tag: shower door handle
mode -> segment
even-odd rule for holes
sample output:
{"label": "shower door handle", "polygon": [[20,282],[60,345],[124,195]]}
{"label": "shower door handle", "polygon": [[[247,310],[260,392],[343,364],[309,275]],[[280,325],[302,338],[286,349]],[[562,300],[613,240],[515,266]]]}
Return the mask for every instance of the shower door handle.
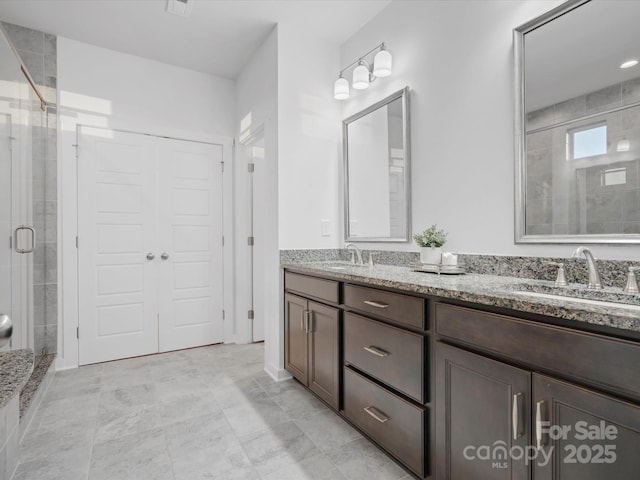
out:
{"label": "shower door handle", "polygon": [[[36,246],[36,232],[34,228],[26,225],[21,225],[15,229],[14,233],[14,237],[15,251],[22,254],[31,253],[33,252]],[[18,235],[21,230],[25,230],[31,233],[31,244],[30,248],[22,249],[18,247]]]}

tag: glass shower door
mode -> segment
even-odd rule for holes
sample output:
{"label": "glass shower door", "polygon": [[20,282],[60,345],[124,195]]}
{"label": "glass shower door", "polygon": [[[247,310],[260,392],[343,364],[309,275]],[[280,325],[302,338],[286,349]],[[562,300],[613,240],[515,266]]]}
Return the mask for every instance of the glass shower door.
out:
{"label": "glass shower door", "polygon": [[40,103],[21,70],[21,65],[8,42],[0,30],[0,315],[6,315],[11,319],[13,334],[10,341],[2,340],[2,324],[8,324],[6,317],[0,317],[0,351],[12,349],[33,348],[33,327],[32,323],[33,307],[33,255],[17,253],[20,249],[29,251],[31,244],[31,230],[19,228],[30,224],[32,215],[32,205],[31,194],[32,124],[33,118],[39,116],[35,107]]}
{"label": "glass shower door", "polygon": [[[8,239],[11,235],[11,208],[12,204],[11,197],[12,190],[11,179],[11,116],[6,113],[0,113],[0,239]],[[9,243],[5,241],[0,250],[0,351],[8,349],[10,343],[8,339],[12,329],[12,285],[11,278],[12,274],[11,263],[12,252]]]}

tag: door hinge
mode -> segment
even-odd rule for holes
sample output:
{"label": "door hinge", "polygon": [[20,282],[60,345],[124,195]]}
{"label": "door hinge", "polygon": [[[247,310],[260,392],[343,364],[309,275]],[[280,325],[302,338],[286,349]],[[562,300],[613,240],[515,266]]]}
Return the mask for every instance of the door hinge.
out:
{"label": "door hinge", "polygon": [[249,236],[248,239],[248,246],[254,246],[255,242],[255,238],[253,236]]}
{"label": "door hinge", "polygon": [[254,320],[254,314],[255,314],[253,309],[249,309],[251,310],[248,310],[248,319],[250,320]]}
{"label": "door hinge", "polygon": [[225,238],[223,234],[222,239],[222,246],[226,245],[225,244]]}
{"label": "door hinge", "polygon": [[12,250],[13,248],[13,238],[10,234],[9,241],[9,249]]}
{"label": "door hinge", "polygon": [[76,248],[79,248],[79,238],[77,235],[75,240]]}
{"label": "door hinge", "polygon": [[77,327],[77,332],[76,330],[77,338],[78,340],[79,338],[79,327]]}
{"label": "door hinge", "polygon": [[221,163],[221,171],[224,172],[224,161],[219,162]]}
{"label": "door hinge", "polygon": [[255,164],[253,163],[248,163],[248,171],[249,173],[253,173],[255,168]]}
{"label": "door hinge", "polygon": [[225,310],[222,310],[222,320],[225,320]]}

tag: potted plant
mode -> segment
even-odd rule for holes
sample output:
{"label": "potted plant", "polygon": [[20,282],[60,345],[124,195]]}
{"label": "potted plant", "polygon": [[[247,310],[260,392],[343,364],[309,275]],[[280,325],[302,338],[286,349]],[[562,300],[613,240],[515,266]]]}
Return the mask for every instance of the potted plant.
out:
{"label": "potted plant", "polygon": [[420,248],[420,260],[422,263],[433,264],[441,264],[442,247],[446,242],[447,232],[441,229],[439,231],[436,224],[435,224],[420,233],[414,235],[414,239]]}

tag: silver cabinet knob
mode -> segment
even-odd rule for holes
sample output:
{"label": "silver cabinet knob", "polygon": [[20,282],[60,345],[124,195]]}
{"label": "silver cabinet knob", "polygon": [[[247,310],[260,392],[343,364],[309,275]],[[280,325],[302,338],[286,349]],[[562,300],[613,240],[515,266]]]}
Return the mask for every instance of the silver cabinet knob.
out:
{"label": "silver cabinet knob", "polygon": [[146,259],[150,261],[155,259],[155,255],[153,253],[149,253],[146,255]]}
{"label": "silver cabinet knob", "polygon": [[169,254],[165,252],[164,251],[161,255],[161,259],[164,260],[170,259],[169,258]]}

